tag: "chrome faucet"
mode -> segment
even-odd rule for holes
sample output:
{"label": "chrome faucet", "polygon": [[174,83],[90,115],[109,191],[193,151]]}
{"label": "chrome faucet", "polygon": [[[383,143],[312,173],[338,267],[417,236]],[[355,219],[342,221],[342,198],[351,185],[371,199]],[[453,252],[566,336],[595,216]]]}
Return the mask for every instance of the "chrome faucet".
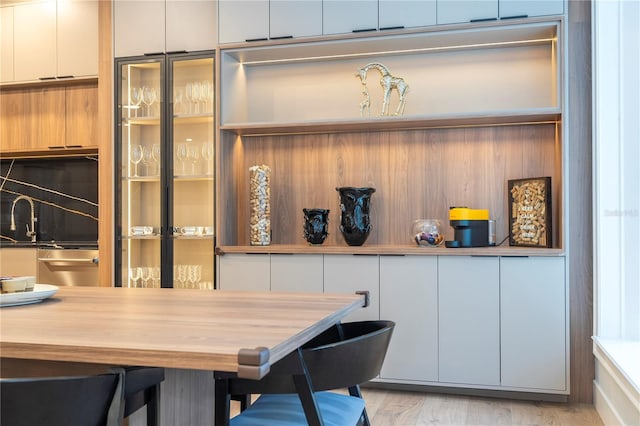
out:
{"label": "chrome faucet", "polygon": [[26,226],[26,236],[31,238],[32,243],[36,243],[36,238],[35,223],[37,222],[37,218],[35,216],[35,208],[34,203],[32,198],[24,195],[20,195],[14,199],[12,206],[11,213],[11,221],[10,230],[15,231],[16,229],[14,212],[17,202],[21,200],[25,200],[29,202],[30,206],[30,212],[31,230],[28,223]]}

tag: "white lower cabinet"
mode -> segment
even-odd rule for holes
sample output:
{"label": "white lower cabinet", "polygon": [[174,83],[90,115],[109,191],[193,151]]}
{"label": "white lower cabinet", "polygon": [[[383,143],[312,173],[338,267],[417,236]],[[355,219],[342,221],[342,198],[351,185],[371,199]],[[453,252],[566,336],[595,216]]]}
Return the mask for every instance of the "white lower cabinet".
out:
{"label": "white lower cabinet", "polygon": [[262,291],[270,291],[270,258],[269,254],[237,254],[226,254],[222,256],[218,256],[218,289],[223,290]]}
{"label": "white lower cabinet", "polygon": [[360,309],[344,318],[344,322],[368,320],[377,320],[380,318],[379,313],[379,258],[375,255],[324,255],[324,293],[349,293],[353,294],[357,291],[369,291],[370,295],[370,304],[367,308]]}
{"label": "white lower cabinet", "polygon": [[396,324],[381,373],[379,378],[389,381],[397,380],[438,382],[438,264],[436,256],[380,256],[380,319],[393,320]]}
{"label": "white lower cabinet", "polygon": [[565,259],[560,257],[536,257],[532,258],[502,257],[500,261],[501,366],[502,386],[532,389],[543,389],[561,391],[567,390],[566,367],[566,316]]}
{"label": "white lower cabinet", "polygon": [[567,301],[564,257],[454,256],[408,255],[294,254],[226,254],[218,257],[218,289],[229,290],[353,293],[362,289],[370,292],[370,306],[356,311],[343,320],[350,321],[386,319],[394,321],[396,325],[379,379],[384,382],[479,388],[500,390],[566,394],[569,388],[567,373]]}
{"label": "white lower cabinet", "polygon": [[292,292],[302,292],[323,293],[323,254],[271,254],[271,291]]}
{"label": "white lower cabinet", "polygon": [[500,382],[500,340],[499,257],[438,256],[438,287],[439,325],[438,335],[439,357],[439,381],[448,383],[499,386]]}

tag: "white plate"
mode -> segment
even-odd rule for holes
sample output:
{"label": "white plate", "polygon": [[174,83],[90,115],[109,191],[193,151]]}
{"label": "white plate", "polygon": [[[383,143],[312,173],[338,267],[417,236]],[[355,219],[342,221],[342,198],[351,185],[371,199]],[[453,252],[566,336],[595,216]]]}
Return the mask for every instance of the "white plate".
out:
{"label": "white plate", "polygon": [[56,293],[58,290],[57,286],[46,284],[35,284],[33,292],[24,292],[0,294],[0,307],[22,305],[36,303],[40,302]]}

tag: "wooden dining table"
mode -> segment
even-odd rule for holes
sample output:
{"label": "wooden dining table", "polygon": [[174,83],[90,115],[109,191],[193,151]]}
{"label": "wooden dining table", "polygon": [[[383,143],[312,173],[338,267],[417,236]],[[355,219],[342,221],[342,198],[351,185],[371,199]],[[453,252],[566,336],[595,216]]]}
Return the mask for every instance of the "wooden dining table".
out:
{"label": "wooden dining table", "polygon": [[[257,379],[267,374],[271,365],[367,303],[362,294],[329,294],[209,291],[182,289],[154,289],[99,287],[60,287],[56,294],[40,303],[0,308],[0,338],[1,374],[6,377],[21,374],[23,370],[40,373],[51,366],[103,366],[126,365],[163,367],[169,369],[168,382],[174,381],[162,398],[164,424],[173,425],[179,419],[193,425],[208,424],[209,407],[201,414],[186,413],[199,406],[198,399],[211,405],[211,385],[200,373],[191,383],[185,378],[199,372],[212,378],[211,371],[235,372],[241,377]],[[190,398],[187,407],[178,408],[171,399],[183,394],[188,387]]]}

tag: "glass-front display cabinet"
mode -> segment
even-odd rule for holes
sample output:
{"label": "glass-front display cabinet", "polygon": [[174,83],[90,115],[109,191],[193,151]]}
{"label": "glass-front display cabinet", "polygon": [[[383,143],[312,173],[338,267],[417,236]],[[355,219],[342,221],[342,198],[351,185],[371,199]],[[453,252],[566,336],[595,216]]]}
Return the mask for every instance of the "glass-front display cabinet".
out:
{"label": "glass-front display cabinet", "polygon": [[126,287],[163,287],[209,289],[215,288],[214,235],[214,108],[215,104],[214,81],[214,52],[184,54],[160,55],[116,59],[116,155],[118,159],[116,178],[116,285]]}

